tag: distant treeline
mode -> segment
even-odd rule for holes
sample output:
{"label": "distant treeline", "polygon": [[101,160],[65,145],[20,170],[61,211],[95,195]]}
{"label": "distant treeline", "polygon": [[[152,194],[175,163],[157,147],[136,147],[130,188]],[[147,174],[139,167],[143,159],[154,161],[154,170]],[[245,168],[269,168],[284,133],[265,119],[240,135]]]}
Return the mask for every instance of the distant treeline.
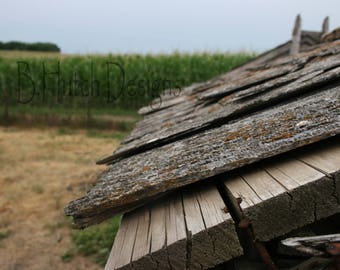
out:
{"label": "distant treeline", "polygon": [[3,42],[0,41],[0,50],[12,50],[29,51],[33,51],[52,52],[60,52],[60,49],[56,44],[45,42],[28,43],[22,42],[17,41]]}

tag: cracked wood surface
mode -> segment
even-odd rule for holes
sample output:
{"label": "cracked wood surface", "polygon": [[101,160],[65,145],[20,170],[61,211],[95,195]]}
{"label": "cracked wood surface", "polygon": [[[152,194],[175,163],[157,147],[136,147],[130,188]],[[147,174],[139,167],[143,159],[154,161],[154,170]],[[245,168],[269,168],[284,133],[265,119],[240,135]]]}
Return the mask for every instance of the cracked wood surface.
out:
{"label": "cracked wood surface", "polygon": [[124,215],[109,258],[106,265],[105,270],[122,269],[189,269],[207,269],[242,254],[242,250],[238,241],[234,224],[229,214],[223,210],[225,206],[216,188],[211,184],[205,184],[201,186],[178,193],[158,201],[152,205],[146,206]]}
{"label": "cracked wood surface", "polygon": [[165,105],[162,110],[156,110],[146,115],[144,119],[138,123],[133,131],[120,147],[110,157],[102,159],[98,164],[116,162],[121,159],[188,136],[206,129],[215,127],[247,115],[264,107],[269,107],[278,102],[293,97],[298,98],[302,94],[324,85],[340,80],[340,41],[321,45],[312,51],[293,57],[281,58],[267,65],[262,64],[234,70],[210,82],[191,86],[187,88],[178,96],[168,92],[162,98]]}
{"label": "cracked wood surface", "polygon": [[[225,205],[219,193],[213,183],[205,182],[180,191],[124,215],[108,261],[105,270],[126,269],[207,269],[242,254],[241,248],[235,231],[235,225],[230,215],[223,210]],[[332,138],[267,160],[258,162],[254,164],[226,174],[224,183],[236,198],[242,198],[241,207],[252,222],[255,235],[259,240],[266,240],[279,236],[320,219],[340,212],[340,180],[339,176],[340,160],[340,145],[337,138]]]}
{"label": "cracked wood surface", "polygon": [[254,113],[235,122],[223,125],[175,142],[132,156],[110,166],[108,170],[101,176],[97,184],[85,196],[70,203],[65,210],[67,215],[72,215],[76,226],[85,227],[117,213],[130,210],[168,192],[192,183],[245,165],[259,160],[285,152],[304,145],[321,140],[339,133],[340,129],[339,101],[340,87],[336,85],[332,85],[327,88],[321,88],[298,100],[285,104],[280,104],[270,109]]}
{"label": "cracked wood surface", "polygon": [[251,221],[255,235],[260,241],[266,241],[285,234],[295,229],[340,212],[340,146],[338,138],[334,138],[329,141],[314,144],[309,147],[307,151],[298,151],[257,163],[246,169],[240,169],[232,178],[228,177],[225,181],[225,184],[235,197],[242,197],[241,207],[246,215]]}

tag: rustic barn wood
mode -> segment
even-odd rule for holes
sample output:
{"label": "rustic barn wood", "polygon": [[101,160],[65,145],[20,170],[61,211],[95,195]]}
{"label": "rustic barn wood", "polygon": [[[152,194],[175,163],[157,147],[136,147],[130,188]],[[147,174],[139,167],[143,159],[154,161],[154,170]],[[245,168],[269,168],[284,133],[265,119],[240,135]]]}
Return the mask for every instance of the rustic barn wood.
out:
{"label": "rustic barn wood", "polygon": [[[214,91],[218,96],[224,93],[219,91],[213,88],[216,87],[225,91],[223,85],[224,83],[229,89],[228,85],[234,84],[235,78],[237,82],[253,75],[249,70],[243,70],[240,67],[241,71],[237,69],[226,74],[224,79],[220,78],[219,82],[215,87],[212,83],[206,82],[207,86],[205,87],[208,92],[200,97],[205,97],[205,95],[209,96],[214,97]],[[178,108],[174,108],[170,107],[159,115],[160,114],[151,115],[144,120],[140,122],[143,125],[143,129],[139,129],[137,124],[136,129],[132,133],[126,141],[130,141],[134,136],[138,137],[143,135],[139,133],[144,131],[144,126],[148,121],[152,119],[157,122],[157,120],[161,119],[165,122],[168,120],[174,118],[171,114],[173,110],[181,115],[182,111],[182,103],[179,103],[180,106]],[[191,102],[195,97],[195,92],[197,92],[197,88],[193,87],[189,88],[194,90],[188,92],[184,90],[182,95],[187,95],[187,97]],[[292,62],[298,62],[300,66],[309,58],[300,56],[296,59],[288,58],[287,63],[288,60]],[[261,66],[257,66],[253,68],[261,73]],[[315,51],[313,54],[314,56],[308,57],[311,59],[315,58]],[[154,125],[153,128],[159,127],[158,125]],[[320,56],[324,54],[319,51]],[[150,133],[149,128],[147,131],[146,133]],[[168,113],[170,114],[168,118],[166,117]],[[197,102],[192,104],[198,105]],[[331,51],[333,49],[327,48]],[[187,115],[184,112],[183,115]],[[233,76],[230,75],[233,74]]]}
{"label": "rustic barn wood", "polygon": [[205,82],[199,83],[195,83],[189,86],[182,89],[168,89],[164,91],[161,95],[153,100],[151,104],[156,104],[159,106],[151,106],[149,105],[141,108],[138,112],[142,115],[146,115],[161,111],[161,110],[166,109],[175,105],[180,105],[181,102],[185,102],[187,97],[214,87],[217,87],[228,82],[236,77],[239,77],[242,73],[248,69],[254,69],[254,68],[279,58],[285,56],[289,55],[289,51],[291,46],[291,41],[286,41],[288,42],[282,44],[259,55],[255,58],[233,69],[226,74],[220,75]]}
{"label": "rustic barn wood", "polygon": [[301,19],[300,15],[297,15],[295,22],[295,23],[292,34],[292,42],[290,50],[290,55],[294,55],[298,54],[300,49],[301,31]]}
{"label": "rustic barn wood", "polygon": [[328,33],[329,31],[329,18],[328,16],[326,17],[325,18],[322,25],[322,35],[324,35]]}
{"label": "rustic barn wood", "polygon": [[297,98],[304,93],[339,80],[340,76],[340,61],[338,55],[340,48],[340,42],[324,47],[297,58],[290,58],[290,61],[279,61],[271,67],[257,70],[255,74],[244,73],[238,81],[228,83],[211,89],[206,93],[194,98],[188,98],[177,106],[170,107],[159,112],[155,115],[150,115],[140,122],[122,146],[111,156],[100,161],[99,163],[111,163],[121,159],[183,138],[207,129],[212,128],[245,116],[253,111],[272,106],[281,101],[291,97]]}
{"label": "rustic barn wood", "polygon": [[183,192],[178,193],[156,202],[151,206],[146,206],[134,211],[123,217],[121,225],[117,234],[111,254],[105,268],[106,270],[121,269],[204,269],[210,268],[220,263],[242,254],[242,249],[239,243],[233,222],[229,214],[224,210],[225,206],[215,186],[211,184],[206,184]]}
{"label": "rustic barn wood", "polygon": [[329,144],[317,144],[307,153],[297,154],[293,153],[266,161],[260,162],[249,168],[244,173],[240,168],[240,172],[231,179],[229,177],[225,180],[225,184],[235,197],[241,197],[242,201],[241,205],[245,214],[251,221],[256,237],[261,240],[268,240],[281,235],[325,217],[330,216],[340,211],[340,180],[339,176],[340,168],[340,145],[334,140]]}
{"label": "rustic barn wood", "polygon": [[[206,269],[218,264],[222,261],[227,261],[242,254],[242,249],[237,239],[235,226],[219,193],[212,182],[206,182],[183,190],[167,197],[153,202],[124,216],[113,246],[112,251],[106,266],[105,270],[125,269]],[[340,157],[340,145],[335,138],[299,149],[268,160],[258,162],[250,166],[239,169],[225,176],[224,183],[234,196],[242,199],[240,205],[247,217],[251,220],[255,235],[259,239],[263,240],[290,232],[298,226],[304,226],[314,221],[340,211],[340,205],[338,201],[340,194],[335,195],[335,184],[340,184],[339,179],[333,178],[339,173]]]}
{"label": "rustic barn wood", "polygon": [[83,197],[73,201],[65,208],[65,213],[73,218],[75,227],[84,228],[120,213],[124,214],[105,270],[122,269],[208,269],[239,256],[244,252],[246,256],[250,254],[251,247],[256,247],[267,265],[275,267],[262,242],[277,237],[340,212],[340,146],[339,142],[340,124],[340,51],[339,28],[328,34],[328,19],[325,19],[321,32],[301,30],[301,19],[298,15],[293,33],[293,39],[224,74],[202,83],[197,83],[183,89],[168,89],[153,101],[151,105],[140,110],[144,117],[136,126],[130,135],[111,156],[102,159],[97,163],[111,165],[100,177],[96,185]]}
{"label": "rustic barn wood", "polygon": [[[288,41],[282,44],[259,55],[255,58],[233,69],[227,73],[214,78],[202,83],[196,83],[182,89],[167,89],[150,104],[155,104],[159,106],[150,105],[143,107],[138,112],[143,115],[151,114],[175,105],[178,105],[185,100],[186,96],[190,96],[196,93],[207,90],[211,88],[220,86],[227,83],[235,78],[240,76],[245,70],[253,70],[276,59],[283,57],[288,56],[291,48],[292,41]],[[301,31],[301,46],[300,51],[302,52],[309,51],[317,45],[321,43],[321,35],[325,33],[325,29],[327,29],[328,17],[326,17],[323,23],[322,32],[305,31]]]}
{"label": "rustic barn wood", "polygon": [[280,105],[268,110],[256,113],[237,122],[225,125],[161,147],[130,157],[112,165],[100,178],[97,184],[85,196],[70,203],[65,210],[66,214],[73,216],[76,226],[85,227],[96,222],[103,215],[114,214],[131,209],[155,197],[180,187],[253,162],[268,157],[338,134],[340,130],[339,111],[339,104],[340,86],[334,86],[327,90],[323,90],[287,104]]}

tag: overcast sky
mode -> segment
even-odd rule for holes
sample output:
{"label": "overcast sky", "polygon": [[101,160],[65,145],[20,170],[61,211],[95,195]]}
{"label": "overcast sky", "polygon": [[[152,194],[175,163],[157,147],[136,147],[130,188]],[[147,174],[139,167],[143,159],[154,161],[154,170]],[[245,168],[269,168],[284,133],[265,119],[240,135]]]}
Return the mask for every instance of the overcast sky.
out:
{"label": "overcast sky", "polygon": [[321,1],[309,0],[287,0],[283,1],[273,0],[167,0],[104,0],[91,1],[71,0],[60,0],[56,1],[46,0],[0,0],[1,5],[0,14],[0,41],[18,40],[27,42],[44,41],[54,42],[60,46],[63,52],[70,53],[126,53],[131,52],[148,53],[166,53],[174,50],[185,51],[199,51],[212,50],[229,51],[248,50],[263,51],[284,42],[290,38],[293,22],[296,14],[301,13],[303,30],[320,30],[324,16],[330,16],[330,28],[340,26],[340,0],[325,0]]}

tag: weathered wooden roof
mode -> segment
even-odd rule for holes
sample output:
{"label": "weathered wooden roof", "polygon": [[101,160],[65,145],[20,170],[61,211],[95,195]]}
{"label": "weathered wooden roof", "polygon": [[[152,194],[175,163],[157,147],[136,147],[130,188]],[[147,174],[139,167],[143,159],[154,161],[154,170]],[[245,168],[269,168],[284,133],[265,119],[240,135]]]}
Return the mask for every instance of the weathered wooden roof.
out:
{"label": "weathered wooden roof", "polygon": [[340,128],[339,103],[340,87],[340,41],[336,41],[317,45],[310,51],[296,55],[276,58],[268,63],[256,60],[230,72],[204,83],[193,85],[184,89],[177,96],[170,89],[161,96],[161,108],[144,108],[140,111],[145,114],[145,118],[138,123],[131,134],[114,154],[99,163],[110,163],[109,168],[101,175],[96,186],[83,197],[72,202],[65,209],[66,214],[73,216],[76,226],[85,227],[119,213],[129,211],[147,202],[179,188],[281,153],[339,134]]}
{"label": "weathered wooden roof", "polygon": [[225,174],[221,177],[182,190],[124,215],[109,258],[104,270],[135,269],[208,269],[244,253],[236,231],[235,223],[225,206],[224,200],[216,187],[216,182],[221,181],[226,187],[234,198],[241,198],[240,206],[251,222],[255,238],[261,240],[267,240],[279,236],[320,219],[340,212],[340,143],[334,138],[299,149]]}

